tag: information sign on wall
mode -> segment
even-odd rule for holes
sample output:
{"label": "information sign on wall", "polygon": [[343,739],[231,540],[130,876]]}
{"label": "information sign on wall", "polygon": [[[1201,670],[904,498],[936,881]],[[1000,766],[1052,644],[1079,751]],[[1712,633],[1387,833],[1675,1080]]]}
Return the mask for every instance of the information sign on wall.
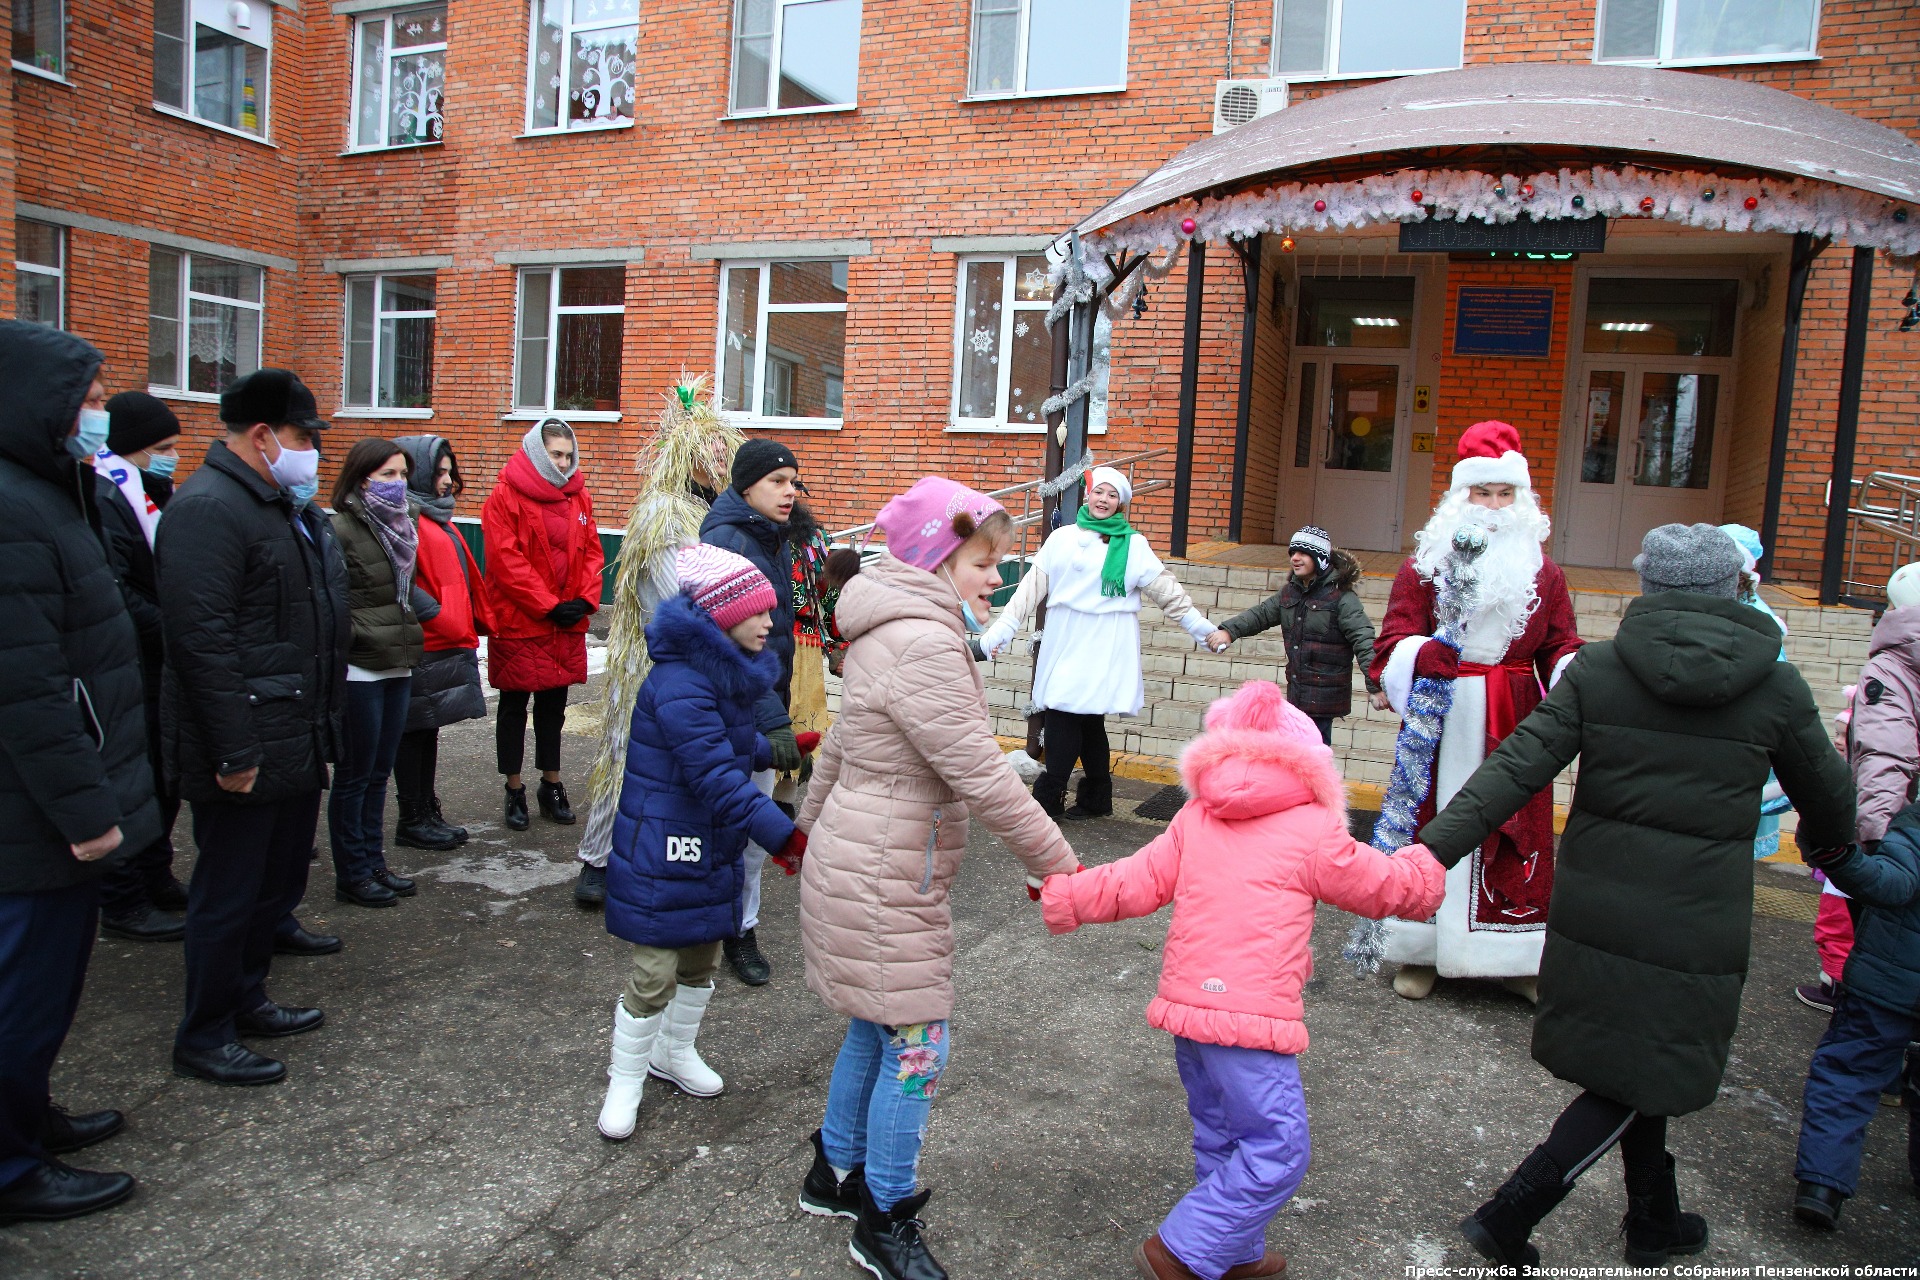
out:
{"label": "information sign on wall", "polygon": [[1545,358],[1550,354],[1555,308],[1555,290],[1550,287],[1489,287],[1469,286],[1459,289],[1452,353],[1464,356],[1499,356],[1523,358]]}

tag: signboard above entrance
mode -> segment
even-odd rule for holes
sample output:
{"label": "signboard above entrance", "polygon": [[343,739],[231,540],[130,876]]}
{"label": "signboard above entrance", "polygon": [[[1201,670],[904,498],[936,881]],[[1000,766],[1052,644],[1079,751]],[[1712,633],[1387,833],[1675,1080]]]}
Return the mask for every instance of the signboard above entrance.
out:
{"label": "signboard above entrance", "polygon": [[1458,292],[1453,349],[1456,355],[1544,358],[1550,355],[1553,326],[1555,294],[1554,288],[1506,287],[1461,287]]}
{"label": "signboard above entrance", "polygon": [[1599,216],[1581,219],[1534,220],[1523,214],[1513,223],[1494,223],[1477,220],[1432,220],[1399,223],[1399,252],[1496,253],[1597,253],[1605,251],[1607,218]]}

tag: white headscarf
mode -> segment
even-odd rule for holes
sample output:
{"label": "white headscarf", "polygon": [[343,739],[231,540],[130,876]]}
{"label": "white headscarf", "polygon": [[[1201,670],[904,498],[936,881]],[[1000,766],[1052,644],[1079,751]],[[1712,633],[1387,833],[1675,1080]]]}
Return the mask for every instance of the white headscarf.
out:
{"label": "white headscarf", "polygon": [[1119,493],[1122,506],[1130,502],[1133,491],[1130,481],[1118,470],[1105,466],[1099,466],[1092,469],[1087,478],[1089,492],[1095,485],[1103,483],[1110,485]]}

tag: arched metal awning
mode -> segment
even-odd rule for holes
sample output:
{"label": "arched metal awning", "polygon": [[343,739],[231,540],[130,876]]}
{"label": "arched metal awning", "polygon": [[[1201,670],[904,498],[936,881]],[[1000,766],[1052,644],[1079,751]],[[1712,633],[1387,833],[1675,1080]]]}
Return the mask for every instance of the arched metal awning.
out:
{"label": "arched metal awning", "polygon": [[[1279,184],[1351,194],[1401,171],[1573,175],[1577,183],[1558,194],[1587,193],[1586,175],[1632,169],[1645,176],[1690,171],[1765,182],[1766,204],[1750,212],[1737,194],[1714,208],[1640,209],[1648,177],[1630,183],[1633,207],[1595,208],[1591,197],[1572,205],[1505,210],[1467,207],[1368,209],[1369,221],[1481,215],[1504,221],[1520,213],[1557,217],[1646,212],[1698,225],[1833,234],[1905,257],[1920,252],[1920,143],[1892,129],[1778,89],[1720,76],[1578,63],[1518,63],[1404,77],[1315,98],[1189,146],[1075,227],[1082,235],[1113,245],[1170,247],[1176,211],[1223,235],[1269,230],[1225,217],[1228,204]],[[1312,226],[1312,199],[1289,210],[1296,228]],[[1330,202],[1354,217],[1352,201]]]}

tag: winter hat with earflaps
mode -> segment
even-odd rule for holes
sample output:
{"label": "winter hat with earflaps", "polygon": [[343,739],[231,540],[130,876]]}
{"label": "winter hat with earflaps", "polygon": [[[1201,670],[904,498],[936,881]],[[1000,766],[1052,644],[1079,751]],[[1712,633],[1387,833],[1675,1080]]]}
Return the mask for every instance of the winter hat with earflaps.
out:
{"label": "winter hat with earflaps", "polygon": [[908,492],[891,497],[876,517],[874,529],[885,538],[888,551],[895,559],[932,573],[990,517],[1005,509],[995,499],[944,477],[924,476]]}
{"label": "winter hat with earflaps", "polygon": [[1674,590],[1717,596],[1731,600],[1738,598],[1740,577],[1746,561],[1743,552],[1733,538],[1716,526],[1703,523],[1688,525],[1672,523],[1655,527],[1644,536],[1642,551],[1631,563],[1639,575],[1643,594]]}
{"label": "winter hat with earflaps", "polygon": [[744,556],[705,544],[695,544],[680,549],[676,556],[675,565],[682,591],[724,632],[761,612],[768,612],[776,607],[777,599],[770,581]]}

